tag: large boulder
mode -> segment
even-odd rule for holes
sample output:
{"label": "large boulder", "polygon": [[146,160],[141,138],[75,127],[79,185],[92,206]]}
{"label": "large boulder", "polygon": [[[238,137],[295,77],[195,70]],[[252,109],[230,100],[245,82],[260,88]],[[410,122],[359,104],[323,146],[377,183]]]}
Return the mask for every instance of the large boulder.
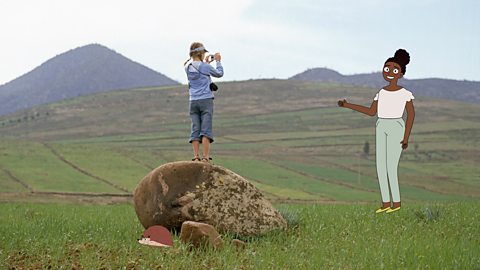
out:
{"label": "large boulder", "polygon": [[155,225],[161,225],[169,229],[179,229],[183,222],[188,221],[204,222],[211,225],[221,232],[228,232],[244,236],[250,236],[259,235],[272,230],[286,228],[286,222],[283,218],[264,197],[262,193],[249,182],[237,174],[223,167],[201,162],[182,161],[182,162],[167,163],[153,170],[139,183],[134,192],[134,204],[137,215],[142,225],[146,228]]}

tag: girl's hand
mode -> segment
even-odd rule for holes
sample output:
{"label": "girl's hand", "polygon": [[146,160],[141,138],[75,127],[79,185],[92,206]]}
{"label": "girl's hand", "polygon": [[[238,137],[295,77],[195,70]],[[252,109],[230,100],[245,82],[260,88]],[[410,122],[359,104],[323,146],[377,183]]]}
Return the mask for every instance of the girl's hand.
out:
{"label": "girl's hand", "polygon": [[214,60],[212,56],[210,55],[206,55],[204,61],[205,62],[209,64]]}
{"label": "girl's hand", "polygon": [[348,102],[347,103],[346,99],[342,100],[344,101],[340,100],[338,102],[338,106],[341,107],[345,107]]}
{"label": "girl's hand", "polygon": [[402,145],[402,149],[407,149],[408,147],[408,140],[404,139],[400,142]]}
{"label": "girl's hand", "polygon": [[220,53],[215,53],[214,58],[217,62],[221,61],[221,57]]}

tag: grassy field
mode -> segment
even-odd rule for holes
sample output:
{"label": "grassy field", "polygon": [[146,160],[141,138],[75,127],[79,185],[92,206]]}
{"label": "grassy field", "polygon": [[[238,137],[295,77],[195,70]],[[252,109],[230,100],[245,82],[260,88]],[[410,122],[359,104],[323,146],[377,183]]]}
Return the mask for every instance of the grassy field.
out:
{"label": "grassy field", "polygon": [[[30,269],[46,268],[103,269],[190,269],[194,266],[203,269],[369,269],[386,268],[476,269],[480,264],[479,238],[480,160],[480,105],[415,96],[416,118],[408,150],[403,152],[400,164],[400,185],[403,205],[400,213],[374,216],[373,212],[380,199],[375,167],[375,119],[336,107],[336,100],[346,98],[352,102],[368,105],[377,90],[344,85],[273,80],[254,80],[220,84],[221,90],[216,94],[214,129],[216,141],[212,149],[214,162],[240,174],[249,180],[283,211],[297,215],[298,228],[249,240],[246,250],[237,250],[229,244],[221,251],[189,251],[175,239],[175,248],[163,250],[141,246],[135,242],[143,230],[135,215],[129,196],[139,181],[153,169],[163,163],[191,159],[191,147],[187,142],[190,126],[187,111],[188,97],[184,86],[117,91],[82,97],[43,106],[0,118],[0,268]],[[365,141],[370,143],[368,154],[364,151]]]}
{"label": "grassy field", "polygon": [[427,203],[405,204],[401,211],[394,214],[375,215],[373,211],[376,205],[277,205],[283,213],[288,213],[298,225],[283,232],[275,232],[260,238],[246,239],[247,245],[245,249],[237,249],[230,244],[231,236],[222,236],[226,243],[222,250],[198,250],[192,252],[174,236],[174,248],[162,249],[143,246],[135,242],[144,230],[137,220],[132,204],[104,205],[7,203],[0,203],[0,268],[11,269],[227,269],[420,269],[477,269],[480,265],[480,229],[478,225],[480,206],[476,203]]}

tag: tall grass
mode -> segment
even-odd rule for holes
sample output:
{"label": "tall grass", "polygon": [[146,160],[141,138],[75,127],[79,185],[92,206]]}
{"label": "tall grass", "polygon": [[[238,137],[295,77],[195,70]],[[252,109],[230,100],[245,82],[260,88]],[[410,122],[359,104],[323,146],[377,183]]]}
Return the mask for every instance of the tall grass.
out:
{"label": "tall grass", "polygon": [[329,269],[333,268],[350,269],[418,269],[473,269],[480,265],[480,229],[478,225],[480,205],[473,203],[449,203],[404,205],[398,213],[377,215],[373,213],[375,205],[278,205],[280,211],[296,224],[286,231],[271,233],[261,237],[247,239],[246,249],[237,249],[229,243],[231,236],[223,236],[226,244],[222,250],[199,250],[191,252],[174,236],[174,247],[166,250],[139,245],[136,241],[143,231],[130,204],[110,205],[2,203],[0,207],[0,268],[31,269],[61,268],[108,269],[310,269]]}

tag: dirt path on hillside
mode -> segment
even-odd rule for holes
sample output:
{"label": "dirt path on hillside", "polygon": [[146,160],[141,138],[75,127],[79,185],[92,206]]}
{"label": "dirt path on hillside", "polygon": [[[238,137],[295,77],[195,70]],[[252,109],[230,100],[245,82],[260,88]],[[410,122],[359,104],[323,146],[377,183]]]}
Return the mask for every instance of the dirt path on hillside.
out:
{"label": "dirt path on hillside", "polygon": [[129,152],[119,148],[114,148],[114,151],[120,155],[135,162],[136,163],[150,170],[156,169],[154,167],[150,166],[150,165],[143,162],[142,161],[135,158],[131,155],[130,156]]}
{"label": "dirt path on hillside", "polygon": [[4,173],[8,175],[11,180],[16,182],[18,183],[28,190],[28,191],[33,192],[33,188],[24,181],[13,175],[9,170],[1,168],[0,170],[4,172]]}
{"label": "dirt path on hillside", "polygon": [[352,185],[344,182],[338,181],[330,180],[313,175],[294,169],[277,163],[266,160],[263,160],[263,161],[292,172],[305,176],[309,178],[312,178],[316,180],[321,181],[332,184],[346,187],[352,189],[363,191],[376,193],[378,191],[376,190],[370,189],[362,187]]}
{"label": "dirt path on hillside", "polygon": [[0,202],[22,202],[45,203],[76,203],[99,204],[133,203],[133,194],[121,194],[99,193],[79,193],[57,192],[45,192],[33,191],[31,192],[0,192]]}
{"label": "dirt path on hillside", "polygon": [[79,172],[92,178],[105,183],[123,192],[128,193],[132,193],[129,190],[108,180],[104,179],[89,172],[75,164],[69,161],[65,158],[58,152],[52,147],[46,143],[41,143],[54,154],[60,160]]}

